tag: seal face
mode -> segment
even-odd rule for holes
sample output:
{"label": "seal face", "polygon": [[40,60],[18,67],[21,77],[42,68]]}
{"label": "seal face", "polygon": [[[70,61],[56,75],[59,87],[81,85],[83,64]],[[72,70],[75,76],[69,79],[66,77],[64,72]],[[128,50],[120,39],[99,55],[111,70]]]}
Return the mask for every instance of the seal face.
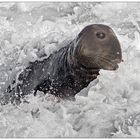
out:
{"label": "seal face", "polygon": [[71,43],[50,55],[49,58],[45,59],[42,61],[35,60],[37,61],[30,63],[28,67],[19,75],[18,79],[19,83],[17,83],[15,87],[8,87],[8,90],[4,94],[4,96],[0,99],[1,104],[6,104],[10,102],[18,104],[20,103],[22,98],[29,94],[33,93],[36,95],[37,90],[42,91],[46,93],[52,94],[60,98],[73,100],[75,95],[81,90],[86,87],[87,87],[90,82],[97,78],[100,69],[109,70],[116,70],[118,67],[118,63],[122,62],[122,56],[120,44],[115,34],[111,28],[105,25],[98,24],[94,24],[86,27],[78,34],[77,38],[70,42]]}
{"label": "seal face", "polygon": [[105,25],[97,24],[93,24],[95,25],[90,25],[84,28],[78,36],[76,43],[77,43],[77,47],[76,49],[75,56],[79,62],[80,63],[86,67],[89,68],[97,68],[107,70],[116,70],[118,67],[118,62],[119,64],[122,60],[122,54],[120,44],[115,34],[111,28]]}

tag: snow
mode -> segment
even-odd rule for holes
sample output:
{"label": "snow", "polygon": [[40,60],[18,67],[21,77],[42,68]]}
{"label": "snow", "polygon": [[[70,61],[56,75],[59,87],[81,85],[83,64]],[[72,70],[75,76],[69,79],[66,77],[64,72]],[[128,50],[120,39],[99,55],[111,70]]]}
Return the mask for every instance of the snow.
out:
{"label": "snow", "polygon": [[0,137],[140,137],[140,69],[139,65],[140,59],[140,7],[139,3],[133,2],[129,3],[113,2],[94,3],[89,2],[81,3],[62,2],[52,3],[48,2],[24,3],[16,3],[0,3],[0,95],[5,90],[8,85],[16,75],[28,65],[29,61],[34,61],[43,57],[47,57],[54,51],[59,49],[64,46],[80,32],[82,28],[89,24],[98,23],[106,24],[113,28],[119,39],[122,47],[124,62],[120,63],[118,71],[107,71],[101,70],[98,79],[92,82],[87,88],[82,90],[76,97],[76,102],[64,101],[58,101],[54,96],[50,95],[44,96],[40,91],[35,98],[32,94],[27,97],[29,104],[25,103],[18,106],[14,106],[10,104],[4,106],[0,106]]}

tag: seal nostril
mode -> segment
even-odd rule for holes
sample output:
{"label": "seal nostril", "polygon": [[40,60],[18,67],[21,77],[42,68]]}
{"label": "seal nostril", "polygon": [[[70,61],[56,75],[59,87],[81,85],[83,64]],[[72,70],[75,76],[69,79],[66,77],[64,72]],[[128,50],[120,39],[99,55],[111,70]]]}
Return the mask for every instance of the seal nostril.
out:
{"label": "seal nostril", "polygon": [[101,32],[97,32],[96,34],[97,38],[104,39],[105,37],[105,33]]}

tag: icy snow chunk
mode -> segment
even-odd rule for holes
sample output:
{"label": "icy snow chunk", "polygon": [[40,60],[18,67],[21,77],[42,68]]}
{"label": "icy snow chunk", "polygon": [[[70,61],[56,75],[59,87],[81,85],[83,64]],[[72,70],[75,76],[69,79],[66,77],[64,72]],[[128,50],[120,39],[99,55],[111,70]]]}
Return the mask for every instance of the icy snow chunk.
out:
{"label": "icy snow chunk", "polygon": [[45,54],[48,56],[53,53],[56,49],[56,45],[54,44],[47,44],[49,45],[45,46],[44,51],[45,49]]}
{"label": "icy snow chunk", "polygon": [[139,51],[140,51],[140,33],[136,31],[135,34],[135,38],[134,45],[136,46],[136,50]]}

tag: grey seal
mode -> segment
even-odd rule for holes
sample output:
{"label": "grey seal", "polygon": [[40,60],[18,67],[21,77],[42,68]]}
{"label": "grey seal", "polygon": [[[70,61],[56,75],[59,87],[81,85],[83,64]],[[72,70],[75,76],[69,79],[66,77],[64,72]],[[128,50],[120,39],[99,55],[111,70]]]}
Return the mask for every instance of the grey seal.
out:
{"label": "grey seal", "polygon": [[64,47],[50,55],[48,58],[41,61],[37,60],[34,62],[30,62],[29,66],[19,75],[18,80],[20,82],[13,86],[10,85],[4,95],[1,99],[1,104],[6,104],[10,102],[14,104],[19,104],[23,98],[27,95],[32,93],[35,95],[38,90],[48,94],[52,94],[63,99],[73,100],[76,94],[82,90],[83,88],[87,87],[90,82],[97,78],[99,74],[100,69],[109,70],[116,70],[118,67],[118,63],[122,62],[122,53],[120,44],[118,39],[113,30],[109,26],[101,24],[94,24],[87,26],[79,33],[77,37]]}

